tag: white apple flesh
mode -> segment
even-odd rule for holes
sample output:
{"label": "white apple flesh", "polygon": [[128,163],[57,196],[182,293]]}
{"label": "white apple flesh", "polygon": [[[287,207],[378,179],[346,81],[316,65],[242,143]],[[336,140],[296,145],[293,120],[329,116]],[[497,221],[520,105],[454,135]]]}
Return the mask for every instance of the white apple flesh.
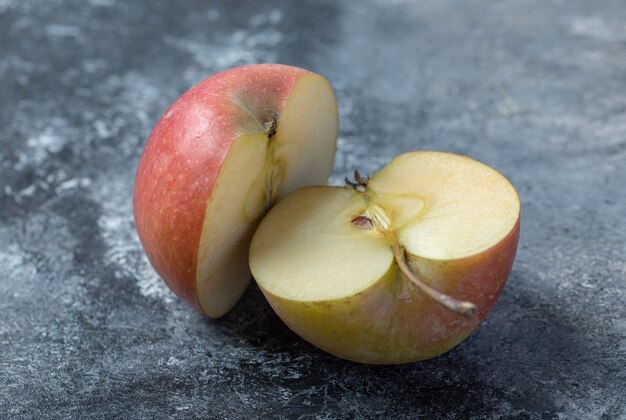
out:
{"label": "white apple flesh", "polygon": [[338,116],[335,96],[329,83],[319,75],[289,66],[265,64],[235,68],[210,77],[189,90],[176,101],[158,122],[148,140],[139,164],[134,193],[134,213],[138,233],[150,261],[172,290],[191,305],[210,317],[221,317],[237,302],[251,279],[248,262],[248,248],[253,233],[260,219],[281,196],[301,186],[325,183],[332,169],[338,132]]}
{"label": "white apple flesh", "polygon": [[271,305],[288,326],[309,342],[339,357],[363,363],[392,364],[422,360],[444,353],[465,339],[487,315],[501,292],[513,264],[518,239],[520,206],[517,193],[510,183],[496,171],[474,160],[453,154],[436,152],[413,152],[399,156],[369,180],[359,179],[348,188],[334,187],[307,187],[291,193],[273,208],[260,224],[251,243],[250,264],[253,275]]}

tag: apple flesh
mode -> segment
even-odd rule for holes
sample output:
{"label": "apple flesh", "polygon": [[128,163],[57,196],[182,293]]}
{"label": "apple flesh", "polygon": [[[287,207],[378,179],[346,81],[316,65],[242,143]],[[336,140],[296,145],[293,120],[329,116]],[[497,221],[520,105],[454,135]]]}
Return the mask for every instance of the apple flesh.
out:
{"label": "apple flesh", "polygon": [[348,182],[348,187],[307,187],[291,193],[273,208],[260,224],[251,243],[250,256],[251,271],[262,291],[276,312],[292,330],[316,346],[339,357],[358,362],[377,364],[394,364],[422,360],[444,353],[465,339],[487,315],[497,299],[511,270],[518,242],[520,206],[518,195],[506,178],[487,166],[469,158],[441,152],[411,152],[398,157],[370,179],[362,179],[357,172],[355,182]]}
{"label": "apple flesh", "polygon": [[191,305],[210,317],[218,317],[226,313],[239,299],[251,278],[248,262],[249,243],[260,219],[281,196],[301,186],[324,183],[331,173],[338,134],[338,113],[333,89],[323,77],[305,70],[283,65],[264,64],[234,68],[205,79],[182,95],[159,120],[148,139],[139,163],[134,190],[134,217],[140,240],[153,266],[173,291]]}

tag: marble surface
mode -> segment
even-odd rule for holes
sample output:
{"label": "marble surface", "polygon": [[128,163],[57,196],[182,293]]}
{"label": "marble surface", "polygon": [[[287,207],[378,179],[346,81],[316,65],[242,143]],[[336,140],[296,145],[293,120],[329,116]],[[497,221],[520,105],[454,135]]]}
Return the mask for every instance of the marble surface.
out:
{"label": "marble surface", "polygon": [[[186,2],[101,0],[0,0],[0,418],[255,418],[557,418],[626,419],[626,12],[623,1],[529,0],[511,2],[450,0],[284,1]],[[419,364],[385,367],[360,365],[336,359],[301,341],[274,315],[256,287],[249,288],[241,302],[222,320],[206,320],[179,301],[152,271],[136,238],[130,206],[134,173],[144,141],[159,116],[173,100],[195,82],[223,68],[258,62],[280,62],[309,68],[327,76],[336,89],[341,113],[341,134],[332,183],[337,184],[355,168],[372,173],[397,154],[414,149],[444,150],[470,155],[502,171],[518,188],[523,205],[522,234],[517,260],[507,286],[493,312],[472,337],[446,355]]]}

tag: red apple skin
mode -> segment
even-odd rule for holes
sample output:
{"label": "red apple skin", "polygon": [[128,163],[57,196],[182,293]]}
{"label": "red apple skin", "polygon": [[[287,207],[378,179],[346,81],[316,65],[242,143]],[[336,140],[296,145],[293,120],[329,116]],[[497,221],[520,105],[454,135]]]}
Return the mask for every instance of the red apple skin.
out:
{"label": "red apple skin", "polygon": [[411,258],[411,264],[424,280],[440,291],[458,299],[473,302],[477,308],[477,315],[472,318],[466,318],[445,308],[424,294],[400,273],[395,263],[382,280],[354,296],[330,301],[306,302],[288,300],[261,289],[277,314],[293,331],[322,350],[344,359],[366,364],[400,364],[428,359],[444,353],[462,342],[488,315],[504,287],[513,265],[519,237],[520,225],[519,218],[509,233],[496,245],[475,255],[455,260],[439,261],[417,258]]}
{"label": "red apple skin", "polygon": [[153,267],[175,293],[193,307],[201,311],[196,292],[196,270],[198,249],[208,200],[216,183],[219,171],[231,146],[238,136],[245,133],[244,122],[245,116],[232,99],[258,105],[260,110],[273,109],[280,115],[292,90],[300,78],[310,72],[290,66],[274,64],[261,64],[235,68],[219,73],[200,82],[178,98],[158,121],[147,141],[138,166],[133,199],[135,223],[140,240]]}

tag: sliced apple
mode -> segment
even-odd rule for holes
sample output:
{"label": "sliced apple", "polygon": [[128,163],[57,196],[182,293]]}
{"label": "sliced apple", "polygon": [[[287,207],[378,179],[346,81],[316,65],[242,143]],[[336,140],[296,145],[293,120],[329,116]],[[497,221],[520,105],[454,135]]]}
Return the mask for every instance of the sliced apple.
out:
{"label": "sliced apple", "polygon": [[306,340],[337,356],[358,362],[384,364],[409,362],[433,357],[450,349],[467,337],[485,317],[499,296],[513,264],[518,239],[520,206],[516,191],[502,175],[483,164],[466,157],[441,152],[413,152],[399,156],[370,179],[362,179],[358,173],[348,187],[309,187],[293,192],[274,207],[260,224],[251,243],[250,262],[253,275],[269,302],[286,324]]}
{"label": "sliced apple", "polygon": [[338,130],[338,116],[335,96],[329,83],[321,76],[304,70],[282,65],[257,65],[232,69],[208,78],[188,91],[172,105],[156,125],[145,147],[139,166],[135,185],[134,206],[135,220],[141,241],[153,266],[175,292],[189,303],[210,317],[220,317],[234,305],[245,289],[251,277],[248,265],[248,249],[250,240],[259,220],[282,195],[304,185],[325,183],[332,170]]}

